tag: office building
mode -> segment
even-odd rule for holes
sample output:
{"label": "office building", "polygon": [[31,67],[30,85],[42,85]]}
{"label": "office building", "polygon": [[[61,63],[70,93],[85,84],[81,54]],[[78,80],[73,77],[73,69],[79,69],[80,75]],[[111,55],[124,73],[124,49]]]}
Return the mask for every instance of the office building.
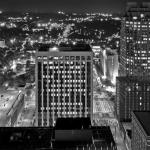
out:
{"label": "office building", "polygon": [[38,126],[54,126],[57,118],[83,117],[91,117],[92,121],[93,106],[92,102],[93,96],[93,91],[92,87],[93,81],[93,53],[89,45],[83,45],[72,45],[64,47],[57,47],[49,48],[49,46],[45,46],[39,49],[39,50],[36,54],[36,85],[37,89],[36,93],[37,123]]}
{"label": "office building", "polygon": [[129,76],[131,77],[117,77],[116,92],[116,99],[115,110],[118,120],[122,122],[130,122],[131,120],[131,113],[133,110],[142,111],[150,111],[150,78],[142,77],[137,78],[139,77]]}
{"label": "office building", "polygon": [[106,65],[106,71],[107,69],[106,74],[108,80],[110,80],[114,85],[116,82],[116,76],[118,76],[118,69],[119,65],[118,60],[118,55],[114,49],[114,52],[112,53],[108,52],[107,54]]}
{"label": "office building", "polygon": [[120,51],[120,59],[119,74],[120,76],[141,75],[141,76],[146,75],[150,75],[150,3],[144,3],[140,4],[136,3],[128,3],[126,12],[123,18],[122,19],[121,28],[121,32]]}
{"label": "office building", "polygon": [[150,111],[145,111],[147,112],[143,111],[143,112],[134,111],[132,114],[132,138],[131,140],[132,150],[150,150],[150,118],[149,120],[150,116]]}

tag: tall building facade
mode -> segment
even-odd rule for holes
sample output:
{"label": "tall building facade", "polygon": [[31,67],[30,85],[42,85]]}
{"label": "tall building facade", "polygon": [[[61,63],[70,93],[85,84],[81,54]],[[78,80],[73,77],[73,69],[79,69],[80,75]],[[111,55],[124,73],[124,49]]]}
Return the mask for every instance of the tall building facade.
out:
{"label": "tall building facade", "polygon": [[112,53],[108,54],[110,53],[107,54],[106,65],[106,71],[107,69],[106,73],[107,79],[109,79],[114,85],[116,82],[116,76],[118,76],[118,69],[119,65],[118,60],[118,55],[115,51],[114,53],[110,54]]}
{"label": "tall building facade", "polygon": [[36,54],[36,83],[37,91],[36,91],[37,123],[38,126],[54,126],[57,118],[78,117],[92,117],[93,109],[93,105],[92,101],[93,97],[93,69],[93,53],[90,47],[86,45],[87,46],[58,47],[60,48],[46,48],[48,49],[43,48],[39,50]]}
{"label": "tall building facade", "polygon": [[141,77],[130,76],[126,77],[117,77],[116,95],[116,102],[115,107],[117,117],[120,122],[131,122],[131,112],[135,110],[138,111],[150,111],[150,82],[149,78],[146,79],[145,77],[141,78]]}
{"label": "tall building facade", "polygon": [[149,127],[150,123],[150,119],[147,118],[150,118],[150,111],[145,112],[145,111],[140,112],[136,111],[135,110],[132,114],[132,141],[131,139],[132,150],[150,150],[150,125]]}
{"label": "tall building facade", "polygon": [[129,75],[127,76],[134,75],[143,75],[147,74],[150,75],[150,4],[148,3],[136,4],[138,3],[128,3],[126,12],[123,18],[122,19],[121,28],[121,32],[120,51],[120,63],[119,72],[120,76],[124,76]]}
{"label": "tall building facade", "polygon": [[150,110],[150,98],[149,100],[150,94],[150,80],[149,82],[150,74],[150,3],[128,3],[127,8],[127,9],[123,18],[122,17],[121,30],[120,53],[119,76],[121,76],[117,78],[116,89],[116,103],[115,108],[119,121],[124,122],[129,121],[130,123],[131,119],[131,112],[135,110],[140,111],[145,111]]}

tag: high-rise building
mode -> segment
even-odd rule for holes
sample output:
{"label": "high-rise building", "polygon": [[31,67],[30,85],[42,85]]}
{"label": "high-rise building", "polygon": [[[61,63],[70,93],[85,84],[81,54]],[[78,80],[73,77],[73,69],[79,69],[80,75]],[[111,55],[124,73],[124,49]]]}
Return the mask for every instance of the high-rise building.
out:
{"label": "high-rise building", "polygon": [[129,121],[130,123],[131,119],[131,112],[135,110],[139,111],[143,111],[150,110],[150,99],[149,101],[150,93],[150,83],[149,79],[150,75],[150,3],[146,3],[142,2],[144,3],[128,3],[127,8],[127,9],[123,18],[122,17],[121,30],[120,53],[119,76],[121,76],[117,78],[116,93],[116,106],[115,104],[116,111],[119,121],[124,122]]}
{"label": "high-rise building", "polygon": [[138,111],[150,111],[150,82],[149,78],[142,77],[144,78],[131,76],[129,77],[117,77],[116,94],[116,101],[115,108],[117,117],[120,122],[130,122],[131,120],[131,112],[135,110]]}
{"label": "high-rise building", "polygon": [[141,112],[135,111],[132,113],[132,141],[131,139],[132,150],[150,150],[150,118],[149,120],[150,116],[150,111],[144,112],[145,111]]}
{"label": "high-rise building", "polygon": [[119,73],[121,76],[132,75],[150,75],[150,3],[144,3],[140,4],[136,3],[128,3],[126,12],[123,18],[122,17],[121,32],[120,51],[120,62]]}
{"label": "high-rise building", "polygon": [[36,93],[37,123],[38,126],[54,126],[57,118],[78,117],[91,117],[92,121],[93,106],[92,102],[93,96],[93,91],[92,87],[93,83],[93,53],[89,45],[76,45],[75,46],[65,47],[60,47],[56,48],[42,47],[36,54],[36,85],[37,89]]}

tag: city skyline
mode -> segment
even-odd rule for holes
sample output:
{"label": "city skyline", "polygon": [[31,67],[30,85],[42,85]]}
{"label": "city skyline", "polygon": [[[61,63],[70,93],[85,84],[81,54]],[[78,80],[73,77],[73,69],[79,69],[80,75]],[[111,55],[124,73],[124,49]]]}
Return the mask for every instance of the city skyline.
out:
{"label": "city skyline", "polygon": [[[1,8],[0,11],[0,149],[7,147],[18,149],[27,147],[35,149],[47,148],[52,149],[74,149],[89,150],[106,149],[115,150],[119,149],[124,150],[145,150],[150,147],[149,140],[149,133],[144,139],[145,132],[150,131],[149,125],[150,97],[150,82],[149,78],[150,72],[150,3],[146,0],[140,0],[136,1],[130,0],[89,0],[85,1],[73,0],[54,1],[26,0],[26,2],[17,0],[2,0],[0,3]],[[142,120],[143,130],[140,124]],[[125,2],[133,2],[127,4]],[[147,114],[145,118],[142,116]]]}

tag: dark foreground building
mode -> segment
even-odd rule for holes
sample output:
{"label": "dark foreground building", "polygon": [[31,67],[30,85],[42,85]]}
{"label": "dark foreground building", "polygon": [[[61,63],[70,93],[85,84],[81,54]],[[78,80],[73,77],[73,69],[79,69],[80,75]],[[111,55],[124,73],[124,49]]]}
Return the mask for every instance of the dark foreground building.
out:
{"label": "dark foreground building", "polygon": [[104,126],[98,127],[93,127],[91,126],[91,122],[89,118],[62,118],[57,120],[56,125],[55,127],[45,127],[13,128],[0,128],[0,149],[9,150],[31,150],[29,149],[36,150],[44,149],[49,150],[81,150],[117,150],[116,144],[115,143],[111,132],[110,127],[102,127]]}
{"label": "dark foreground building", "polygon": [[116,101],[115,108],[117,116],[119,121],[124,122],[131,122],[131,112],[135,110],[138,111],[150,111],[150,82],[149,77],[139,77],[131,76],[127,76],[125,77],[117,77],[116,90]]}
{"label": "dark foreground building", "polygon": [[144,112],[146,111],[141,112],[135,111],[132,114],[132,141],[131,139],[132,150],[150,150],[150,111]]}

